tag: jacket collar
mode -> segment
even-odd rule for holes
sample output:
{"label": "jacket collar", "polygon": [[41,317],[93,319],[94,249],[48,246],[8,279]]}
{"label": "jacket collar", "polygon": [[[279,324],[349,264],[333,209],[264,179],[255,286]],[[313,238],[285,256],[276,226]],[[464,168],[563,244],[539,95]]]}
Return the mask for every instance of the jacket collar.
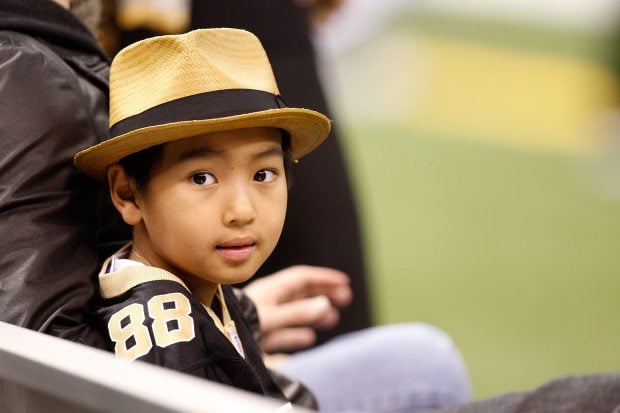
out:
{"label": "jacket collar", "polygon": [[99,46],[93,34],[70,12],[51,0],[0,0],[0,30],[11,30],[39,38],[51,44],[89,54],[96,54],[107,60],[106,56]]}

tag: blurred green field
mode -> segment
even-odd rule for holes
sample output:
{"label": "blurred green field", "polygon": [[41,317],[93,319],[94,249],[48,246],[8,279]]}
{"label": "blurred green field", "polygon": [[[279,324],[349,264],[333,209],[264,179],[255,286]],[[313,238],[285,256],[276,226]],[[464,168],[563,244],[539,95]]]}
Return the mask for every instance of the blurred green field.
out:
{"label": "blurred green field", "polygon": [[587,184],[592,165],[565,155],[520,151],[510,148],[466,141],[445,140],[423,136],[409,128],[399,129],[387,124],[358,124],[346,134],[355,140],[347,145],[364,222],[367,255],[372,272],[372,299],[379,323],[421,320],[438,325],[450,333],[462,351],[471,371],[476,398],[529,388],[557,375],[614,370],[620,370],[620,262],[617,251],[620,244],[620,201],[601,199]]}
{"label": "blurred green field", "polygon": [[530,388],[554,376],[620,369],[620,262],[617,251],[620,244],[620,200],[604,200],[588,184],[594,174],[593,165],[568,155],[517,150],[497,145],[425,136],[412,128],[399,128],[391,124],[358,124],[347,129],[347,147],[364,223],[367,255],[373,276],[371,284],[373,304],[379,323],[421,320],[438,325],[450,333],[462,351],[471,371],[476,398]]}

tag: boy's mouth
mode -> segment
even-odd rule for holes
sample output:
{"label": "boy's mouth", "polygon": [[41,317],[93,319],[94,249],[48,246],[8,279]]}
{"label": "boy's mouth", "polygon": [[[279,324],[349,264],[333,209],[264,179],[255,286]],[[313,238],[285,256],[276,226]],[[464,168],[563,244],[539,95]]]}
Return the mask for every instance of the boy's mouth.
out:
{"label": "boy's mouth", "polygon": [[216,250],[226,259],[232,261],[244,261],[250,258],[256,247],[256,243],[254,239],[250,237],[245,237],[241,238],[237,238],[216,246]]}

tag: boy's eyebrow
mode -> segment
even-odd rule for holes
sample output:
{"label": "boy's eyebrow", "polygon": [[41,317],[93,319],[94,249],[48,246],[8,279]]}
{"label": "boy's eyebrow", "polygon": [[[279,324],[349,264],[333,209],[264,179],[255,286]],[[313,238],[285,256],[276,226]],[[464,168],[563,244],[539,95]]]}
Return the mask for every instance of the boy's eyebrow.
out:
{"label": "boy's eyebrow", "polygon": [[272,147],[267,149],[252,156],[253,158],[258,159],[274,156],[283,156],[284,154],[283,150],[282,150],[281,146],[276,146],[278,147]]}
{"label": "boy's eyebrow", "polygon": [[194,147],[184,150],[179,157],[179,161],[187,160],[189,159],[201,157],[212,157],[222,152],[206,147]]}

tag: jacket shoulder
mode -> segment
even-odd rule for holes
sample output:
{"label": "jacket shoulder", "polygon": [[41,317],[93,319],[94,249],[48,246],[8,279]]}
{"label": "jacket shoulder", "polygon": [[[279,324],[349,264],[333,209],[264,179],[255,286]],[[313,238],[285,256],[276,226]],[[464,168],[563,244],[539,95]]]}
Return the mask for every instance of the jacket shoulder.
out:
{"label": "jacket shoulder", "polygon": [[61,58],[55,53],[42,41],[32,36],[19,32],[8,30],[0,30],[0,54],[4,56],[14,56],[14,59],[18,60],[32,56],[37,56],[41,59],[47,61],[56,61],[60,64],[64,63]]}
{"label": "jacket shoulder", "polygon": [[100,101],[105,95],[104,91],[91,86],[85,87],[79,73],[49,47],[41,41],[25,34],[8,31],[0,31],[0,69],[0,92],[3,102],[10,102],[10,110],[4,111],[0,110],[0,118],[5,125],[10,125],[13,133],[34,136],[45,131],[55,130],[64,132],[80,128],[84,131],[93,130],[93,107],[95,100],[90,98],[91,94]]}
{"label": "jacket shoulder", "polygon": [[[0,61],[5,62],[0,67],[0,75],[6,76],[6,74],[18,71],[22,71],[28,69],[22,76],[28,78],[39,75],[43,80],[61,76],[75,77],[75,73],[60,56],[56,53],[42,41],[26,34],[5,30],[0,32]],[[39,87],[39,83],[31,82],[28,83],[33,86]]]}

